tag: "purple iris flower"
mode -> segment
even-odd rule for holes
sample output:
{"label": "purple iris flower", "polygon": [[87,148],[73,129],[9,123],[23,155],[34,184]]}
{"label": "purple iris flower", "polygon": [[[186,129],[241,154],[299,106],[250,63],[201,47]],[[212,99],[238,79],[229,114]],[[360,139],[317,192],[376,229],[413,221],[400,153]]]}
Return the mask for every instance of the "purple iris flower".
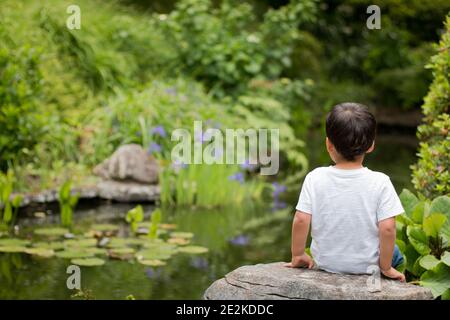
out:
{"label": "purple iris flower", "polygon": [[243,164],[240,164],[241,169],[244,170],[253,171],[255,169],[256,165],[252,164],[250,164],[250,162],[247,158]]}
{"label": "purple iris flower", "polygon": [[239,235],[234,238],[229,240],[229,242],[235,245],[240,246],[246,246],[249,242],[249,237],[244,235]]}
{"label": "purple iris flower", "polygon": [[157,269],[150,267],[145,270],[145,272],[148,278],[153,279],[160,277],[161,273],[161,269]]}
{"label": "purple iris flower", "polygon": [[181,169],[183,169],[187,167],[187,164],[186,164],[181,161],[177,159],[176,159],[172,162],[171,166],[174,171],[178,173]]}
{"label": "purple iris flower", "polygon": [[272,193],[273,197],[276,199],[278,198],[280,194],[284,193],[287,189],[285,185],[282,185],[276,182],[274,182],[273,184],[272,182],[273,189],[274,189]]}
{"label": "purple iris flower", "polygon": [[195,268],[199,269],[203,269],[203,270],[208,268],[209,264],[207,260],[205,258],[201,257],[196,257],[192,259],[191,258],[190,264]]}
{"label": "purple iris flower", "polygon": [[159,125],[151,129],[151,133],[154,134],[159,135],[161,137],[166,137],[166,132],[163,126]]}
{"label": "purple iris flower", "polygon": [[242,172],[237,172],[239,173],[236,173],[228,177],[229,181],[230,180],[238,181],[241,184],[245,183],[244,182],[244,176]]}
{"label": "purple iris flower", "polygon": [[153,142],[153,144],[152,142],[147,150],[147,152],[148,154],[157,153],[161,152],[162,148],[161,145],[158,144]]}
{"label": "purple iris flower", "polygon": [[287,205],[286,202],[282,201],[280,201],[277,199],[276,199],[273,204],[272,207],[272,211],[274,211],[286,208]]}
{"label": "purple iris flower", "polygon": [[170,87],[165,90],[165,91],[168,95],[175,96],[177,95],[177,91],[175,87]]}

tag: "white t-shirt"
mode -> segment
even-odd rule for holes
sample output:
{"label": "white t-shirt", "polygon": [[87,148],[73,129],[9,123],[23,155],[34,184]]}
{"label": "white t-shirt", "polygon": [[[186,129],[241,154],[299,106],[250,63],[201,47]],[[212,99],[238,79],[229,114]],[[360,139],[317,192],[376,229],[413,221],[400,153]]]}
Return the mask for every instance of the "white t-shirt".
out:
{"label": "white t-shirt", "polygon": [[312,237],[311,252],[315,261],[319,268],[330,272],[343,273],[372,273],[368,266],[379,266],[379,245],[378,222],[385,219],[401,214],[404,210],[389,177],[382,173],[373,171],[365,167],[358,169],[340,169],[330,166],[316,169],[307,174],[303,184],[296,209],[312,215],[311,222],[311,233]]}

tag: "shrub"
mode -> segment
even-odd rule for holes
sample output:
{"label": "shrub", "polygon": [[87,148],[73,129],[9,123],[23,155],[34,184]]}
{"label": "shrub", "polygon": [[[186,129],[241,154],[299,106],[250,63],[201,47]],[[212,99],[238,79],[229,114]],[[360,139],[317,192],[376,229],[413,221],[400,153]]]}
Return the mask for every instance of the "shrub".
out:
{"label": "shrub", "polygon": [[15,162],[16,158],[29,154],[38,141],[43,131],[42,129],[44,122],[42,115],[37,110],[37,102],[41,93],[42,76],[38,66],[40,58],[40,53],[38,49],[27,46],[17,46],[7,34],[1,22],[0,23],[0,126],[1,130],[0,139],[0,170],[5,170],[9,163]]}
{"label": "shrub", "polygon": [[442,296],[442,299],[450,299],[450,197],[446,196],[440,196],[432,200],[426,199],[419,199],[412,193],[405,189],[400,196],[401,201],[406,213],[398,217],[397,222],[397,243],[406,260],[405,266],[409,280],[417,280],[419,284],[430,288],[435,297]]}
{"label": "shrub", "polygon": [[175,10],[168,15],[157,15],[156,19],[166,32],[167,36],[176,47],[179,54],[179,65],[190,75],[205,82],[208,88],[216,89],[219,94],[245,88],[249,80],[255,77],[273,79],[279,77],[283,71],[291,66],[291,55],[299,37],[298,24],[313,21],[315,12],[315,2],[310,0],[298,1],[292,1],[287,5],[276,10],[271,8],[264,16],[262,22],[258,22],[251,4],[234,1],[222,1],[218,7],[214,7],[211,0],[182,0],[176,3]]}
{"label": "shrub", "polygon": [[422,108],[424,116],[423,124],[419,126],[417,133],[420,142],[418,162],[412,166],[413,172],[413,182],[417,191],[422,193],[428,197],[450,194],[450,175],[449,171],[450,163],[450,118],[449,114],[450,100],[450,17],[447,17],[446,27],[448,31],[443,34],[442,38],[437,49],[438,53],[432,57],[429,67],[433,72],[434,79],[426,96]]}

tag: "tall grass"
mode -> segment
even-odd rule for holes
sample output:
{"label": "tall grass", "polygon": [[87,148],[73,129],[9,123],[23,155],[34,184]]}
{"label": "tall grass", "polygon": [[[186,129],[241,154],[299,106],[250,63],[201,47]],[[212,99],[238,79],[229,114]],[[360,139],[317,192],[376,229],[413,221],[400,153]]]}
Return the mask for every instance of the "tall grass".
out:
{"label": "tall grass", "polygon": [[259,198],[268,184],[262,180],[255,177],[248,181],[245,177],[245,173],[240,171],[238,165],[232,165],[214,164],[210,165],[204,164],[199,164],[195,165],[187,165],[177,169],[165,168],[160,175],[161,191],[161,201],[163,205],[197,206],[204,207],[211,207],[224,206],[234,204],[240,204],[246,200]]}

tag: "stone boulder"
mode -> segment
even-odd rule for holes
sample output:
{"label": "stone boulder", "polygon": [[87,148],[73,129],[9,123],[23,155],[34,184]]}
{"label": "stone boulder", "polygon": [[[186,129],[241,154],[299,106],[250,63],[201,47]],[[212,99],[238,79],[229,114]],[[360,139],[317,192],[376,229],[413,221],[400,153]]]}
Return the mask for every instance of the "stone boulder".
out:
{"label": "stone boulder", "polygon": [[94,168],[94,173],[103,179],[96,185],[99,198],[123,202],[153,202],[160,198],[160,189],[158,185],[159,170],[157,161],[151,156],[147,154],[141,146],[136,144],[128,144],[120,147],[108,158]]}
{"label": "stone boulder", "polygon": [[134,144],[128,144],[119,147],[112,155],[94,168],[94,173],[106,180],[127,181],[133,181],[148,184],[154,184],[158,182],[158,166],[157,161],[144,150],[140,145]]}
{"label": "stone boulder", "polygon": [[106,180],[98,183],[97,187],[98,191],[98,196],[103,199],[113,200],[120,202],[154,202],[158,200],[160,195],[160,189],[158,185],[146,185],[134,182],[121,182],[110,180]]}
{"label": "stone boulder", "polygon": [[334,274],[323,271],[284,267],[282,262],[277,263],[261,264],[241,267],[229,273],[225,277],[214,282],[204,293],[204,299],[211,300],[247,300],[251,299],[264,300],[292,299],[297,300],[320,300],[324,299],[331,300],[390,300],[394,299],[405,300],[426,300],[433,299],[431,292],[425,288],[397,281],[382,278],[379,286],[370,285],[369,275],[352,275]]}

